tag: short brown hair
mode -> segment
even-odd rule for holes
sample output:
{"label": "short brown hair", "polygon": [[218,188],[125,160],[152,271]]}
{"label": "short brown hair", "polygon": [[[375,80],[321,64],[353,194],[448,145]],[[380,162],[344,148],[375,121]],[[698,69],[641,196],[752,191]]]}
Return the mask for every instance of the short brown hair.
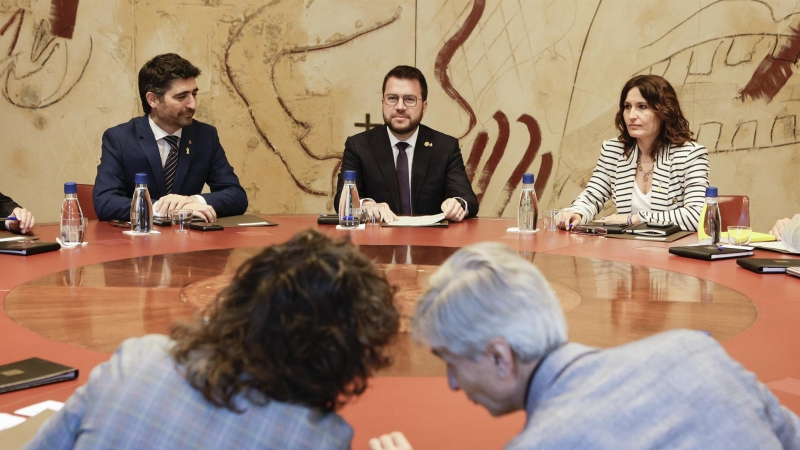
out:
{"label": "short brown hair", "polygon": [[262,405],[274,400],[330,411],[337,409],[351,396],[360,394],[366,389],[367,379],[374,371],[389,364],[386,347],[398,330],[399,314],[393,304],[393,290],[371,262],[346,240],[334,240],[314,230],[304,230],[285,243],[269,247],[243,264],[238,270],[231,284],[217,296],[207,320],[200,319],[195,324],[180,324],[173,327],[172,337],[176,344],[172,351],[174,359],[184,366],[187,381],[202,393],[209,402],[236,412],[235,397],[241,393],[256,404]]}
{"label": "short brown hair", "polygon": [[630,79],[624,86],[620,95],[619,108],[614,121],[620,134],[617,139],[624,144],[624,156],[628,158],[637,140],[628,133],[623,114],[625,108],[624,104],[629,91],[634,87],[638,88],[643,98],[647,101],[648,105],[662,122],[659,133],[655,139],[651,151],[654,159],[665,145],[682,145],[692,140],[693,134],[689,127],[689,123],[683,114],[675,91],[668,81],[659,75],[640,75]]}
{"label": "short brown hair", "polygon": [[138,76],[138,87],[143,109],[146,115],[150,113],[151,107],[147,101],[146,96],[147,92],[153,92],[157,97],[161,98],[171,86],[173,81],[177,79],[192,78],[198,77],[201,73],[200,69],[193,65],[187,60],[176,54],[171,53],[156,56],[144,64],[140,70]]}
{"label": "short brown hair", "polygon": [[388,72],[383,81],[382,94],[385,93],[386,86],[388,79],[393,77],[398,79],[411,80],[417,80],[419,83],[421,88],[422,102],[427,100],[428,89],[426,79],[420,70],[414,67],[405,65],[400,65],[393,68],[392,70]]}

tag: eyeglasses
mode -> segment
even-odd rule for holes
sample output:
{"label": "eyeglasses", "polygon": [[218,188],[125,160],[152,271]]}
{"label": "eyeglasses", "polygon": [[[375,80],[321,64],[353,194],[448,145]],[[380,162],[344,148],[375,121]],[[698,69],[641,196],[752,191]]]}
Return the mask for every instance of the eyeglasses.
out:
{"label": "eyeglasses", "polygon": [[[383,96],[383,100],[385,104],[393,106],[397,104],[401,96],[394,94],[387,94]],[[415,95],[404,95],[402,97],[404,105],[408,107],[413,107],[417,105],[418,99]]]}

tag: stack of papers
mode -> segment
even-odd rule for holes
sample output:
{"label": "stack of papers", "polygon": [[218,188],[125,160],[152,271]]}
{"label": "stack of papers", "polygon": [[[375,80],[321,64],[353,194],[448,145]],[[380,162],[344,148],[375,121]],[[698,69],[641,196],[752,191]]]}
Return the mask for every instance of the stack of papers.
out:
{"label": "stack of papers", "polygon": [[384,226],[407,227],[424,227],[434,225],[445,219],[445,213],[441,213],[436,215],[420,216],[398,216],[396,220],[390,223],[383,224]]}

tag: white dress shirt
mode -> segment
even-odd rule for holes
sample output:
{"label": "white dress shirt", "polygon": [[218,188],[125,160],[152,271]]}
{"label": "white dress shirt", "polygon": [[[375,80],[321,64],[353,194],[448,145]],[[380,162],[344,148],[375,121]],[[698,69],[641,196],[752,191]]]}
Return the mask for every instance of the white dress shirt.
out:
{"label": "white dress shirt", "polygon": [[[162,167],[163,168],[166,163],[167,158],[171,148],[170,144],[166,141],[165,136],[171,135],[155,124],[151,116],[148,115],[148,122],[155,137],[159,151]],[[208,204],[202,196],[203,195],[193,195],[197,202],[204,204]],[[179,142],[182,135],[182,129],[178,129],[173,135],[179,137]],[[158,202],[157,201],[153,209],[157,209],[156,207]]]}

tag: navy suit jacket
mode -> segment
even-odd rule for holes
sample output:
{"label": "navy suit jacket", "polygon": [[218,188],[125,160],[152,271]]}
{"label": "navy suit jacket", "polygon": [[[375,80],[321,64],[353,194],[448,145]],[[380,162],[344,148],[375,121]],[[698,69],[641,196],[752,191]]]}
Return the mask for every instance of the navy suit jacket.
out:
{"label": "navy suit jacket", "polygon": [[[9,197],[4,195],[0,191],[0,215],[3,219],[8,216],[12,213],[15,208],[20,206]],[[0,229],[5,229],[4,227]]]}
{"label": "navy suit jacket", "polygon": [[[442,213],[441,205],[447,198],[459,197],[467,201],[468,211],[467,218],[476,216],[479,208],[477,199],[468,179],[457,139],[434,130],[424,125],[420,125],[414,152],[411,171],[411,206],[413,215],[430,215]],[[400,212],[400,200],[395,163],[391,144],[386,126],[380,126],[350,137],[346,141],[341,168],[338,178],[334,206],[337,211],[344,181],[342,173],[346,170],[356,170],[356,185],[360,197],[372,199],[379,203],[386,202],[394,213]],[[425,146],[426,142],[432,145]]]}
{"label": "navy suit jacket", "polygon": [[[93,201],[96,212],[100,220],[129,220],[131,199],[133,195],[135,173],[146,173],[148,178],[148,190],[153,202],[167,194],[162,164],[156,141],[146,115],[106,130],[102,138],[102,153],[93,191]],[[244,214],[248,204],[247,196],[225,155],[219,140],[216,128],[193,119],[191,125],[183,128],[179,149],[179,155],[173,189],[173,193],[187,196],[200,194],[205,183],[210,187],[211,193],[202,194],[207,203],[213,207],[218,217]]]}

